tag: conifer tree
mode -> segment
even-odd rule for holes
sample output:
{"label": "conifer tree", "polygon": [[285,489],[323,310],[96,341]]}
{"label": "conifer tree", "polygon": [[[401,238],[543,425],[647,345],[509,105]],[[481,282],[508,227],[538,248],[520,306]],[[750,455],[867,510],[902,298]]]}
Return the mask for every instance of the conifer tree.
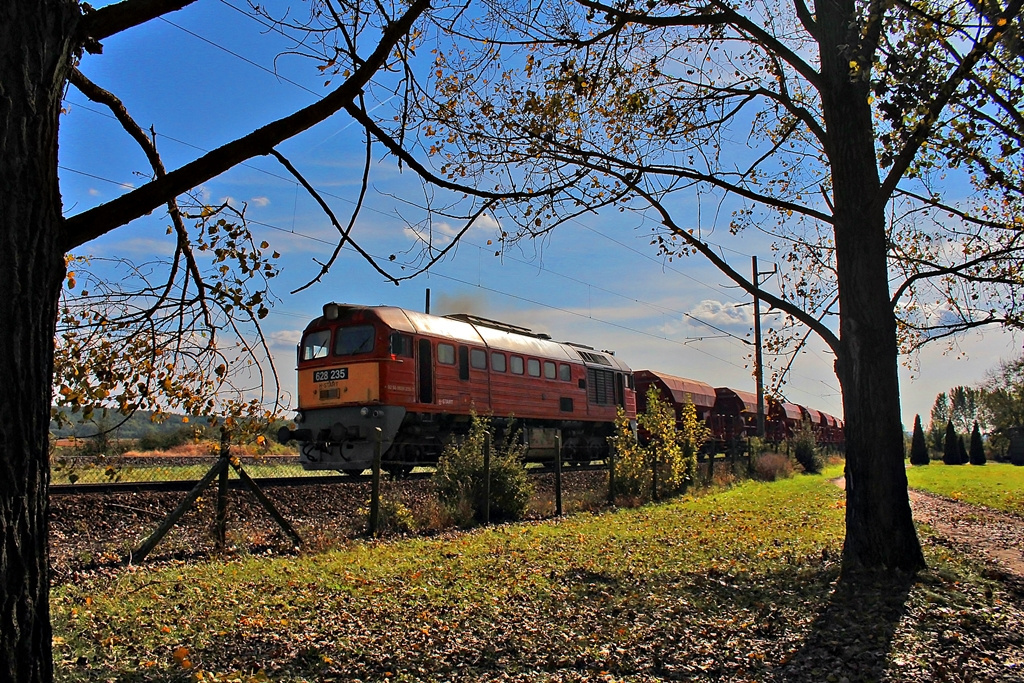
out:
{"label": "conifer tree", "polygon": [[920,415],[916,415],[914,425],[911,445],[910,462],[913,465],[925,465],[929,464],[930,460],[921,421]]}
{"label": "conifer tree", "polygon": [[979,422],[975,421],[973,427],[970,444],[969,457],[970,464],[975,465],[986,465],[986,457],[983,443],[978,423]]}
{"label": "conifer tree", "polygon": [[943,446],[943,462],[947,465],[955,465],[960,464],[960,458],[956,433],[951,419],[947,424]]}

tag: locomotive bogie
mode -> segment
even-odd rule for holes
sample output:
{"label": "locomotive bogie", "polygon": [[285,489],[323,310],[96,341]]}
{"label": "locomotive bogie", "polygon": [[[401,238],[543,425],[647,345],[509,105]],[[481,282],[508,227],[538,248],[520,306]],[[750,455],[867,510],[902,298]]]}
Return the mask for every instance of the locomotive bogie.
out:
{"label": "locomotive bogie", "polygon": [[306,470],[362,470],[371,466],[377,446],[377,436],[376,429],[380,429],[381,453],[388,452],[400,430],[406,413],[405,407],[375,405],[371,406],[352,406],[304,410],[299,428],[287,434],[279,434],[279,440],[287,441],[293,438],[300,442],[300,462]]}

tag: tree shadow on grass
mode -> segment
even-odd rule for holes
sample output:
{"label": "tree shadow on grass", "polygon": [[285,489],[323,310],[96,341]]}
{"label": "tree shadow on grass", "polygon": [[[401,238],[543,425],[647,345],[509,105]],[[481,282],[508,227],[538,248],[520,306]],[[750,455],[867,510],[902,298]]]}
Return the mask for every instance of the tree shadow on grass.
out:
{"label": "tree shadow on grass", "polygon": [[799,649],[773,672],[769,680],[781,682],[830,680],[841,681],[881,680],[885,677],[896,631],[908,610],[908,598],[915,581],[913,574],[890,575],[874,574],[843,575],[838,581],[826,608],[818,615]]}

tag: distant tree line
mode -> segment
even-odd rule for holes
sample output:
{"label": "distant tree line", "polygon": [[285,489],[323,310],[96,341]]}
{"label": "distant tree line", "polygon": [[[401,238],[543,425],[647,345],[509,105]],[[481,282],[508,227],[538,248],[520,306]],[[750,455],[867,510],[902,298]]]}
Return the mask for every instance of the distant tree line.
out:
{"label": "distant tree line", "polygon": [[988,374],[984,382],[975,387],[958,386],[937,395],[931,411],[927,432],[922,428],[920,416],[916,416],[911,442],[910,460],[913,465],[927,464],[933,456],[940,456],[945,464],[984,464],[988,457],[999,460],[1007,458],[1010,429],[1024,427],[1024,356],[1003,362]]}

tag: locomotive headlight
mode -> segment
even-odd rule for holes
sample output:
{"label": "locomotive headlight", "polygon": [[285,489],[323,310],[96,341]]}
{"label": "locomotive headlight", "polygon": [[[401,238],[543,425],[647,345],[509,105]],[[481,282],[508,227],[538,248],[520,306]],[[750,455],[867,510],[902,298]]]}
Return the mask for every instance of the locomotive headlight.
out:
{"label": "locomotive headlight", "polygon": [[369,409],[366,407],[364,407],[360,409],[360,415],[365,418],[369,415]]}
{"label": "locomotive headlight", "polygon": [[303,413],[302,412],[298,412],[294,418],[293,420],[296,424],[300,424],[304,421],[305,417]]}

